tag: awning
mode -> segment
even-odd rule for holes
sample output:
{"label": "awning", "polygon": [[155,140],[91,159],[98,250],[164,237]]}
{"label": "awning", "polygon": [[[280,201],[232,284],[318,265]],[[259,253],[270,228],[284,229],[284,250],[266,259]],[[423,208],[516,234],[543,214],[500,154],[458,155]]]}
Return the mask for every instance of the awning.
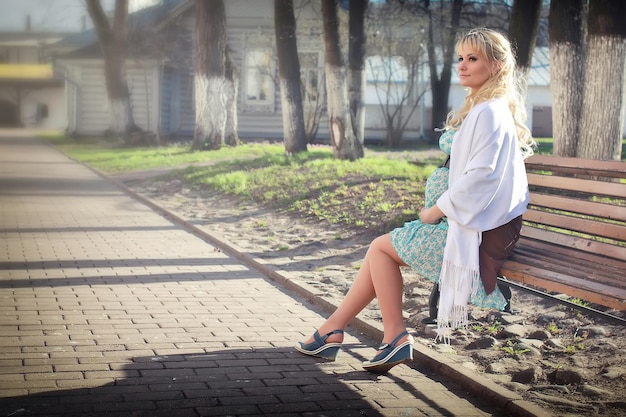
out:
{"label": "awning", "polygon": [[52,65],[48,64],[0,64],[0,85],[7,86],[12,85],[22,87],[41,87],[59,85],[63,85],[63,80],[55,77]]}

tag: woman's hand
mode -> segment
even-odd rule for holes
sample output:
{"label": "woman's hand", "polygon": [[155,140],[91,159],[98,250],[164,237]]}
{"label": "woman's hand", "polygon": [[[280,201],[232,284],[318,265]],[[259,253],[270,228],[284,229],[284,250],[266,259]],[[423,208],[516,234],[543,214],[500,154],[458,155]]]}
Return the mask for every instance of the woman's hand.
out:
{"label": "woman's hand", "polygon": [[422,209],[419,216],[422,223],[429,224],[434,224],[438,223],[440,219],[444,216],[444,213],[435,205],[427,209]]}

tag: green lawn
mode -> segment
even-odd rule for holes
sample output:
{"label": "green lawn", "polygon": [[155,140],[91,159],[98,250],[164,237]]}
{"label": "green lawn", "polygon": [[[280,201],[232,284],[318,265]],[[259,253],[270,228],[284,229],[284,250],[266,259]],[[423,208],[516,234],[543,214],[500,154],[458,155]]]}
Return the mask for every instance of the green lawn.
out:
{"label": "green lawn", "polygon": [[62,138],[51,138],[51,142],[69,156],[103,172],[111,174],[166,167],[174,167],[162,180],[179,179],[196,187],[207,188],[234,195],[295,215],[314,218],[333,224],[341,224],[360,230],[377,234],[416,218],[423,204],[425,179],[443,159],[443,153],[433,146],[390,151],[385,148],[367,148],[365,157],[353,162],[334,159],[331,148],[327,146],[310,146],[308,152],[286,157],[283,144],[249,143],[234,147],[225,147],[216,151],[191,152],[188,145],[173,145],[156,148],[126,148],[112,145],[104,141],[81,142]]}

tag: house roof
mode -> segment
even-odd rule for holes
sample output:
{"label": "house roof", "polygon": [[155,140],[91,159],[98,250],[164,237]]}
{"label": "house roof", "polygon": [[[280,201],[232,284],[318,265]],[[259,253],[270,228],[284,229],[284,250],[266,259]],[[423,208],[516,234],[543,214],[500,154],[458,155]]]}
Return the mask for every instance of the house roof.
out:
{"label": "house roof", "polygon": [[[145,29],[154,27],[169,16],[172,11],[182,2],[186,2],[188,0],[162,0],[159,4],[141,9],[136,12],[130,14],[128,22],[129,30],[129,44],[135,42],[139,42],[146,33]],[[100,58],[102,54],[95,29],[91,29],[68,35],[50,47],[56,52],[57,57],[68,58]]]}
{"label": "house roof", "polygon": [[162,27],[170,22],[177,17],[183,14],[194,7],[194,2],[190,0],[170,0],[170,3],[174,3],[167,14],[157,25],[158,27]]}
{"label": "house roof", "polygon": [[89,46],[95,43],[97,44],[98,39],[95,31],[93,28],[85,31],[80,32],[71,34],[65,37],[57,42],[51,46],[51,49],[62,52],[63,51],[77,51]]}

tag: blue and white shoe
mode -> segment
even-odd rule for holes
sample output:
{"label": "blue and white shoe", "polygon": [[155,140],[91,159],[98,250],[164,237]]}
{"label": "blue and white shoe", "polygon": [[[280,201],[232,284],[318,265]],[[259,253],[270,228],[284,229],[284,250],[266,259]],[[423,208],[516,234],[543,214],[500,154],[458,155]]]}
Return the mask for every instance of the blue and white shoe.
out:
{"label": "blue and white shoe", "polygon": [[327,360],[334,361],[342,344],[338,342],[332,343],[326,343],[326,341],[331,335],[338,334],[343,334],[344,330],[334,330],[321,337],[317,330],[314,334],[314,342],[308,343],[298,342],[295,347],[299,352],[307,355],[322,358]]}
{"label": "blue and white shoe", "polygon": [[409,336],[408,340],[396,346],[396,344],[401,339],[410,334],[406,331],[404,331],[391,342],[381,344],[378,348],[379,352],[372,360],[363,362],[362,365],[366,371],[382,374],[386,372],[396,365],[413,360],[413,338]]}

